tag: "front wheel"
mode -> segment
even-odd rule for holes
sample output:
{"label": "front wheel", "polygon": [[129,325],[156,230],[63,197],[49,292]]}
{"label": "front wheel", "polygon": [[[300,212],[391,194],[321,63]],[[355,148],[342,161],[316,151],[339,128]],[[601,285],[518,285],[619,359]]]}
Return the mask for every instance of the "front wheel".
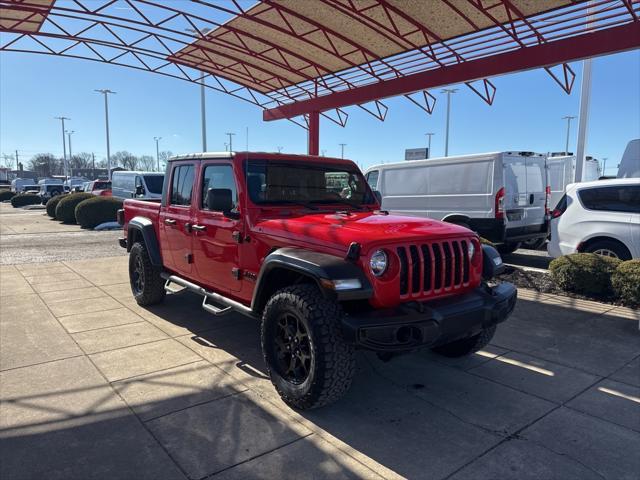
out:
{"label": "front wheel", "polygon": [[310,409],[320,407],[334,402],[344,395],[351,385],[355,369],[354,347],[344,340],[341,329],[340,320],[343,313],[339,304],[325,299],[315,285],[298,285],[281,289],[273,295],[265,308],[262,320],[261,337],[262,349],[268,373],[273,384],[281,397],[288,405],[300,409]]}
{"label": "front wheel", "polygon": [[131,290],[138,305],[145,306],[156,304],[163,301],[166,293],[164,287],[164,282],[160,275],[160,270],[152,264],[147,250],[144,244],[140,242],[135,242],[131,249],[129,259],[129,274]]}
{"label": "front wheel", "polygon": [[434,352],[444,356],[453,358],[465,356],[478,351],[485,347],[490,342],[494,335],[497,327],[495,325],[488,328],[484,329],[479,333],[473,336],[436,347],[432,349]]}

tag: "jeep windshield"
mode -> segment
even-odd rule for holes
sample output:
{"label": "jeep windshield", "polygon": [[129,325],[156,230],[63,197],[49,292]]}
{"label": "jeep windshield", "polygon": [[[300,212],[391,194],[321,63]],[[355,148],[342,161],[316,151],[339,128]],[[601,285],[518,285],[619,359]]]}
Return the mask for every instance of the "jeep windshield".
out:
{"label": "jeep windshield", "polygon": [[275,161],[249,160],[247,166],[247,186],[250,197],[253,203],[261,205],[276,204],[288,204],[309,207],[319,204],[338,205],[360,209],[366,206],[373,206],[375,200],[360,171],[348,165],[340,165],[324,164],[300,161]]}

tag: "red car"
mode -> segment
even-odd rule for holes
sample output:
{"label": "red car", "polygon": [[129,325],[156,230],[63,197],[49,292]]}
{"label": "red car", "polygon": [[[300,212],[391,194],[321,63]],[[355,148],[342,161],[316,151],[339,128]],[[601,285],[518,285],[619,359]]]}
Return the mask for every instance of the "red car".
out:
{"label": "red car", "polygon": [[101,180],[95,180],[91,182],[91,183],[87,191],[95,195],[100,196],[112,196],[111,184],[112,186],[111,181]]}
{"label": "red car", "polygon": [[380,209],[379,200],[353,162],[339,159],[262,153],[184,155],[170,160],[161,202],[127,199],[118,215],[126,236],[119,241],[130,253],[129,270],[132,293],[140,306],[161,302],[167,293],[189,290],[203,296],[203,308],[217,316],[233,310],[262,320],[262,350],[271,380],[286,403],[301,409],[323,406],[339,398],[349,388],[355,371],[354,350],[362,347],[385,355],[427,347],[447,356],[464,356],[484,347],[492,338],[497,324],[507,319],[516,304],[516,288],[507,282],[491,287],[485,282],[504,266],[496,250],[480,244],[477,234],[457,225],[414,217],[390,215]]}

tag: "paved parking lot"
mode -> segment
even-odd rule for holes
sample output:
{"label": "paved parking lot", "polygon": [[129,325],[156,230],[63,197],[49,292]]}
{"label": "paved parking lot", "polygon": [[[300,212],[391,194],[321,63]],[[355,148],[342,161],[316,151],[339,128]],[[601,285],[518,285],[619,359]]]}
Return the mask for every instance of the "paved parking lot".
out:
{"label": "paved parking lot", "polygon": [[452,361],[424,352],[399,357],[386,364],[366,353],[358,356],[359,371],[351,392],[337,404],[317,411],[298,413],[283,405],[265,377],[259,346],[258,322],[236,314],[216,318],[199,309],[200,298],[188,293],[168,297],[163,305],[143,310],[132,301],[127,281],[126,257],[0,267],[0,377],[2,408],[0,414],[0,478],[82,479],[319,478],[589,478],[636,479],[640,470],[640,344],[638,311],[522,291],[514,317],[500,328],[492,345],[467,360]]}

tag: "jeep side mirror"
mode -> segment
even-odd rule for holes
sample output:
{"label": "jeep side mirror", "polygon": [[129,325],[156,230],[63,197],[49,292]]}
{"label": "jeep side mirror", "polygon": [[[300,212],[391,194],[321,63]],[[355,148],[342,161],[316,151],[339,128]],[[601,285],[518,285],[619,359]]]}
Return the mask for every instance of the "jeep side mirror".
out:
{"label": "jeep side mirror", "polygon": [[135,189],[135,195],[137,196],[141,196],[145,194],[145,190],[143,186],[142,185],[138,185]]}
{"label": "jeep side mirror", "polygon": [[221,189],[211,188],[207,190],[206,201],[207,210],[223,212],[228,217],[233,207],[232,193],[231,189]]}
{"label": "jeep side mirror", "polygon": [[382,197],[381,193],[377,190],[373,190],[373,193],[375,197],[380,205],[382,204]]}

